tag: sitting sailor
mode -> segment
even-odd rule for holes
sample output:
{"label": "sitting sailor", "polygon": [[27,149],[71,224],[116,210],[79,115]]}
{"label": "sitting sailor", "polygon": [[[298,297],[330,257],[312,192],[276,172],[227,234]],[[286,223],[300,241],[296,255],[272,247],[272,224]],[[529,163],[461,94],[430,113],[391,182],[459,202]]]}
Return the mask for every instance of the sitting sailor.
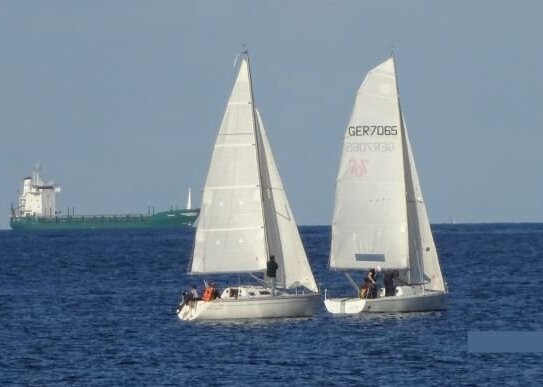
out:
{"label": "sitting sailor", "polygon": [[360,295],[361,298],[368,298],[370,299],[377,298],[377,273],[382,269],[378,266],[369,270],[368,273],[364,279],[364,283],[361,288]]}
{"label": "sitting sailor", "polygon": [[215,282],[211,282],[206,286],[202,299],[204,301],[211,301],[216,298],[220,298],[219,292],[218,291],[215,286]]}

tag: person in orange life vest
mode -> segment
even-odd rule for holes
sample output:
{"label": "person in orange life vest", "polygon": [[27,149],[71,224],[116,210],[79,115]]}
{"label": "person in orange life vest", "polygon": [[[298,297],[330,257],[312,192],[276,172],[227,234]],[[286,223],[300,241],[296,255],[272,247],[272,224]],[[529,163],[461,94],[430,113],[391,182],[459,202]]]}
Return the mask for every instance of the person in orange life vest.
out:
{"label": "person in orange life vest", "polygon": [[219,291],[215,288],[215,284],[211,281],[208,286],[206,288],[203,295],[202,300],[207,301],[211,301],[216,298],[220,298]]}

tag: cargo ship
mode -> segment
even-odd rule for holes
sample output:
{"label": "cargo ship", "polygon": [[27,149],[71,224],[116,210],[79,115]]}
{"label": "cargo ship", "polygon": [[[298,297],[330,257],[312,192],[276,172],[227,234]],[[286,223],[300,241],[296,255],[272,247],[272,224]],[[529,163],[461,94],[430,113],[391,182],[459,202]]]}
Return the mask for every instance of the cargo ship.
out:
{"label": "cargo ship", "polygon": [[33,172],[31,177],[24,178],[16,207],[11,206],[10,226],[14,230],[28,231],[41,230],[77,230],[100,229],[141,229],[176,228],[189,227],[194,224],[199,214],[199,209],[191,209],[190,188],[188,192],[187,209],[171,209],[166,211],[156,212],[150,208],[146,214],[91,215],[75,215],[75,209],[69,210],[64,214],[56,209],[56,194],[61,192],[61,187],[43,178],[39,166]]}

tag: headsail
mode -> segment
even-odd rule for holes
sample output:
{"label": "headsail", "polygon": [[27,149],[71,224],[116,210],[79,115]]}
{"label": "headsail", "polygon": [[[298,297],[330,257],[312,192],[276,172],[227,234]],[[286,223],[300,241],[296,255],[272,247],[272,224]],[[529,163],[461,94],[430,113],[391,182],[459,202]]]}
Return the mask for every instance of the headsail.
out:
{"label": "headsail", "polygon": [[439,291],[444,291],[445,288],[435,244],[433,238],[427,213],[416,169],[413,155],[405,122],[402,116],[402,121],[406,152],[406,184],[407,208],[409,223],[410,264],[409,279],[411,283],[425,283],[427,289]]}
{"label": "headsail", "polygon": [[218,133],[204,190],[199,222],[196,233],[195,245],[191,269],[191,273],[216,273],[261,271],[266,267],[267,255],[264,227],[263,211],[258,168],[252,96],[248,63],[244,58],[240,64],[238,74]]}
{"label": "headsail", "polygon": [[394,60],[390,58],[370,71],[367,75],[358,91],[350,121],[345,136],[340,166],[337,179],[335,207],[332,225],[332,239],[330,261],[330,267],[337,269],[365,269],[379,265],[383,268],[391,268],[404,269],[408,268],[408,233],[401,123],[395,75]]}
{"label": "headsail", "polygon": [[277,277],[280,284],[287,288],[303,286],[315,292],[318,291],[299,233],[298,229],[289,204],[271,149],[262,120],[257,110],[257,119],[260,138],[262,145],[260,149],[262,174],[262,184],[266,219],[269,254],[275,255],[279,268]]}

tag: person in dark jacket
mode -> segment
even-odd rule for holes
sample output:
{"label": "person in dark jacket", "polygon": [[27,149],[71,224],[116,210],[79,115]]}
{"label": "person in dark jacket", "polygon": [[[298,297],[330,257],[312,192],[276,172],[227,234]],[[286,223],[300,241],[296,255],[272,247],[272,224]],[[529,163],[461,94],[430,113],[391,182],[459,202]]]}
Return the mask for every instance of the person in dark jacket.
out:
{"label": "person in dark jacket", "polygon": [[272,293],[275,298],[276,290],[276,275],[278,267],[277,261],[276,263],[274,255],[271,255],[269,260],[267,263],[267,270],[266,274],[267,276],[270,280],[270,284],[272,289]]}
{"label": "person in dark jacket", "polygon": [[212,299],[221,298],[219,289],[218,288],[216,284],[212,282],[211,285],[212,289],[213,287],[212,294]]}
{"label": "person in dark jacket", "polygon": [[394,296],[396,292],[397,280],[399,276],[399,274],[398,270],[387,270],[384,274],[383,285],[385,289],[385,297]]}

